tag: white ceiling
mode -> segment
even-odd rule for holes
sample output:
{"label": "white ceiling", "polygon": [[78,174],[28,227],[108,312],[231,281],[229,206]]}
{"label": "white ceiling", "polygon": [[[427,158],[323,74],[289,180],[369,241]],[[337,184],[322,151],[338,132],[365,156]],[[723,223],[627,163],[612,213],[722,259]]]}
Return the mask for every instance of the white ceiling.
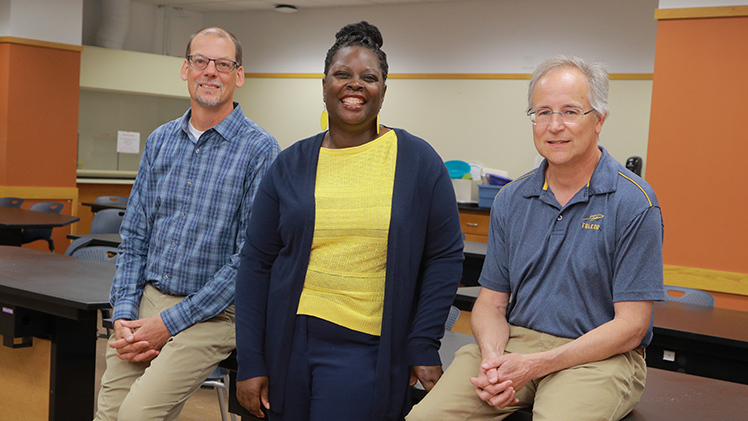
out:
{"label": "white ceiling", "polygon": [[421,3],[436,2],[465,1],[463,0],[132,0],[139,3],[144,3],[156,5],[164,5],[186,9],[201,12],[219,12],[240,11],[263,10],[272,10],[276,5],[281,4],[293,5],[300,10],[307,8],[328,7],[371,6],[390,4],[405,3]]}

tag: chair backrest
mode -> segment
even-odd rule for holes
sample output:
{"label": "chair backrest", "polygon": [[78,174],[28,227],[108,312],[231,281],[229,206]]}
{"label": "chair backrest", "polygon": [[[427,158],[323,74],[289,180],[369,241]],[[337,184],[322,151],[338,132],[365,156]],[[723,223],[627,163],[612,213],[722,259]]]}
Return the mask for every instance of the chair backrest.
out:
{"label": "chair backrest", "polygon": [[67,248],[63,254],[71,257],[76,250],[86,246],[93,240],[90,238],[82,237],[74,240]]}
{"label": "chair backrest", "polygon": [[[48,242],[50,251],[54,251],[54,243],[52,237],[52,228],[41,228],[39,229],[24,229],[22,232],[21,244],[26,244],[38,240],[44,240]],[[63,204],[55,202],[41,202],[30,206],[30,210],[34,211],[60,214],[64,206]]]}
{"label": "chair backrest", "polygon": [[83,247],[73,251],[72,256],[78,258],[89,260],[108,262],[115,263],[117,256],[117,248],[102,246],[93,246],[91,247]]}
{"label": "chair backrest", "polygon": [[126,205],[127,204],[129,199],[128,197],[118,196],[100,196],[95,198],[94,203],[99,204],[106,204],[121,203]]}
{"label": "chair backrest", "polygon": [[60,214],[64,206],[63,204],[55,202],[41,202],[30,206],[30,210],[41,212],[52,213]]}
{"label": "chair backrest", "polygon": [[[700,305],[710,307],[714,307],[714,297],[709,293],[702,290],[684,287],[666,285],[664,286],[665,292],[665,299],[668,301],[675,301],[688,304]],[[683,295],[677,294],[679,296],[671,295],[670,292],[674,291],[678,293],[683,293]]]}
{"label": "chair backrest", "polygon": [[125,212],[124,210],[111,208],[101,210],[95,213],[92,222],[90,232],[92,234],[106,234],[110,233],[114,234],[119,233],[119,229],[123,220]]}
{"label": "chair backrest", "polygon": [[24,201],[24,199],[13,197],[1,197],[0,200],[0,206],[7,207],[9,207],[20,208]]}
{"label": "chair backrest", "polygon": [[450,312],[446,321],[445,325],[445,329],[451,331],[451,330],[456,322],[460,315],[460,311],[457,307],[453,305],[450,309]]}

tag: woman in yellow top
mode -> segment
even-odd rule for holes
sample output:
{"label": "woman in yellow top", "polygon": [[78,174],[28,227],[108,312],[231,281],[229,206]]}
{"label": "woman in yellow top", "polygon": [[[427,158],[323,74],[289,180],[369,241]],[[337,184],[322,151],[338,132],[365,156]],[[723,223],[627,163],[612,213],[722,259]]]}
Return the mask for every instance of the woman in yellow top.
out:
{"label": "woman in yellow top", "polygon": [[448,312],[461,276],[463,243],[455,197],[446,167],[435,151],[424,141],[402,130],[379,125],[378,114],[385,97],[388,67],[379,30],[365,21],[342,28],[326,57],[323,96],[329,118],[329,130],[296,143],[281,153],[263,180],[254,203],[236,287],[236,313],[239,401],[258,417],[267,412],[270,420],[304,421],[401,420],[410,409],[409,386],[419,380],[428,391],[442,374],[438,350]]}

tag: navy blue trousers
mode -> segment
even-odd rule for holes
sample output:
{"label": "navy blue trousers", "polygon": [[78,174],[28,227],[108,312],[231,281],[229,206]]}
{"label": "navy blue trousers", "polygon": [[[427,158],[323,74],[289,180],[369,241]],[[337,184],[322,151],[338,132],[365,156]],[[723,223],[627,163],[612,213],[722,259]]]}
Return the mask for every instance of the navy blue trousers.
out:
{"label": "navy blue trousers", "polygon": [[373,400],[379,337],[355,331],[321,319],[310,316],[298,315],[296,321],[283,406],[281,413],[274,413],[272,403],[268,416],[269,421],[341,421],[366,420],[370,419],[374,405]]}

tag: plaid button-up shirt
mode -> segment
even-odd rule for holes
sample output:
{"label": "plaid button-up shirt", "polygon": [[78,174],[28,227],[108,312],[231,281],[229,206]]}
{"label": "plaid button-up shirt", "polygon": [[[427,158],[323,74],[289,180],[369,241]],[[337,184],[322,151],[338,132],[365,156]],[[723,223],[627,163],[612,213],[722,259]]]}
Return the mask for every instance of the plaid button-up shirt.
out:
{"label": "plaid button-up shirt", "polygon": [[122,237],[115,276],[110,296],[114,318],[137,319],[140,300],[147,281],[164,293],[186,296],[179,304],[162,312],[161,316],[172,336],[193,324],[212,318],[233,303],[240,250],[244,242],[253,200],[262,176],[280,151],[277,140],[244,115],[236,102],[234,111],[220,123],[196,139],[189,133],[190,110],[181,118],[159,127],[148,138],[120,232]]}

